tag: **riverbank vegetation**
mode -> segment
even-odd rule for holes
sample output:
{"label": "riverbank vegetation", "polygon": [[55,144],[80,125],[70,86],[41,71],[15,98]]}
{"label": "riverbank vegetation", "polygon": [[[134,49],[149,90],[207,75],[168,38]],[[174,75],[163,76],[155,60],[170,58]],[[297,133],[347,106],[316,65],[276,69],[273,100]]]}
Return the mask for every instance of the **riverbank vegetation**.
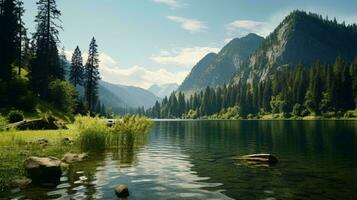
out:
{"label": "riverbank vegetation", "polygon": [[170,97],[163,99],[161,103],[157,102],[151,109],[147,110],[145,114],[154,118],[230,118],[234,119],[259,118],[270,115],[274,118],[284,119],[287,118],[294,118],[301,119],[315,117],[332,119],[341,118],[356,118],[357,90],[357,57],[353,62],[349,63],[338,57],[333,65],[327,65],[317,62],[310,66],[283,67],[269,78],[262,81],[253,81],[251,82],[242,80],[236,84],[231,84],[216,88],[212,88],[208,87],[204,90],[193,94],[187,98],[183,92],[172,93]]}
{"label": "riverbank vegetation", "polygon": [[[129,116],[119,117],[116,119],[117,123],[111,127],[108,127],[105,120],[99,117],[81,116],[76,116],[74,124],[68,124],[69,130],[50,130],[22,131],[12,130],[0,132],[0,191],[8,190],[10,182],[17,176],[21,176],[26,175],[23,166],[23,161],[30,156],[38,156],[43,157],[52,156],[60,158],[67,152],[77,153],[82,152],[95,152],[107,150],[111,148],[127,148],[131,151],[135,145],[142,142],[141,137],[146,137],[148,132],[153,124],[149,119],[137,116]],[[0,123],[6,124],[6,118],[0,117]]]}

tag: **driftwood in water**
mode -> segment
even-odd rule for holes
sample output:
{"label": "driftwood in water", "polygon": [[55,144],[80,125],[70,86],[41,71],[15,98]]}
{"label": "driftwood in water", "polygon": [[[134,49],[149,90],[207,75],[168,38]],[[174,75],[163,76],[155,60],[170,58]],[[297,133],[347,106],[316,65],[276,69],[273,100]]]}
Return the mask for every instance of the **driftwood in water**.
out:
{"label": "driftwood in water", "polygon": [[238,158],[239,161],[255,164],[259,164],[259,163],[272,165],[277,163],[278,161],[278,159],[274,156],[270,154],[252,154],[250,155],[245,155]]}

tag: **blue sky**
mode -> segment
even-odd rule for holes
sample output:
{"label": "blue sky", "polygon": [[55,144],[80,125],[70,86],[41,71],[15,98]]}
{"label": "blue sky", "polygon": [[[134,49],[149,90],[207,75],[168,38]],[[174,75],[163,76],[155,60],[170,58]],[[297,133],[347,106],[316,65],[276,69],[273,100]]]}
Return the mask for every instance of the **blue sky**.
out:
{"label": "blue sky", "polygon": [[[83,53],[87,52],[89,42],[92,37],[96,37],[99,47],[101,63],[100,70],[103,79],[110,82],[147,88],[152,84],[161,84],[175,82],[180,84],[196,62],[206,54],[210,52],[218,52],[231,38],[240,37],[250,32],[254,32],[263,36],[268,35],[281,20],[291,11],[295,9],[301,9],[335,17],[340,21],[345,21],[349,23],[357,23],[357,1],[347,0],[334,1],[330,0],[206,0],[57,0],[58,7],[62,12],[62,25],[64,30],[60,32],[61,46],[65,47],[69,60],[72,51],[78,44]],[[25,21],[30,33],[34,31],[35,25],[33,21],[37,11],[36,0],[25,0]]]}

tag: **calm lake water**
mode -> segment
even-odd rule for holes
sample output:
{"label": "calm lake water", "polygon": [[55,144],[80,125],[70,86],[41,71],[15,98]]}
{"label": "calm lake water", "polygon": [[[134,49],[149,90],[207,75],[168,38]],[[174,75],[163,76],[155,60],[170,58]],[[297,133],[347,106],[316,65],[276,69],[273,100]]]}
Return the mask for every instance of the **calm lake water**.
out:
{"label": "calm lake water", "polygon": [[[61,179],[61,184],[54,188],[49,188],[32,186],[23,191],[15,189],[9,194],[10,199],[115,199],[114,186],[120,183],[128,185],[131,195],[129,199],[206,199],[236,199],[249,200],[264,199],[268,200],[281,199],[329,199],[348,200],[357,199],[357,121],[158,121],[148,137],[143,139],[143,143],[134,148],[112,150],[102,154],[91,155],[90,159],[84,162],[73,165]],[[251,166],[240,163],[233,158],[237,156],[262,152],[271,153],[278,157],[279,163],[274,166]]]}

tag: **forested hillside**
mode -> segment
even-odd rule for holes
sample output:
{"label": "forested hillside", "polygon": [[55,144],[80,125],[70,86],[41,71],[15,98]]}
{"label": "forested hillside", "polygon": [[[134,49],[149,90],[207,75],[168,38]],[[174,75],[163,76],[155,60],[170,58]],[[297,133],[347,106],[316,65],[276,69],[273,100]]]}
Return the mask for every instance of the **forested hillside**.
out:
{"label": "forested hillside", "polygon": [[165,98],[161,104],[157,103],[153,108],[147,111],[148,115],[159,118],[198,118],[202,117],[221,118],[258,118],[270,114],[280,114],[279,116],[296,118],[310,116],[339,117],[353,115],[349,110],[355,109],[357,101],[357,57],[353,59],[357,54],[357,28],[355,24],[351,25],[339,24],[334,20],[323,19],[321,16],[301,11],[294,11],[269,35],[260,48],[251,55],[236,72],[235,76],[230,83],[219,87],[208,87],[204,90],[185,97],[183,93],[172,94],[169,98]]}
{"label": "forested hillside", "polygon": [[235,72],[241,67],[244,62],[262,43],[264,39],[256,34],[248,34],[247,36],[240,38],[236,38],[231,41],[225,46],[222,49],[218,54],[211,53],[207,55],[200,61],[193,68],[191,72],[177,90],[185,92],[191,91],[192,92],[202,90],[208,86],[213,87],[219,86],[229,82]]}

